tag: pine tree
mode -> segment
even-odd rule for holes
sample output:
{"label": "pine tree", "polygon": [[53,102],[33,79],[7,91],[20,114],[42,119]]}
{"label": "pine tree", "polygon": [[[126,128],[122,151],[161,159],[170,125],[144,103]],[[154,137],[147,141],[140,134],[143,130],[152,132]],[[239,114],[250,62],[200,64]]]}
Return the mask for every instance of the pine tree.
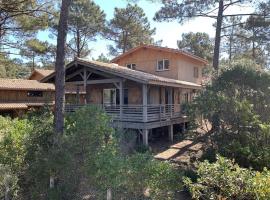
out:
{"label": "pine tree", "polygon": [[73,55],[79,57],[83,57],[87,56],[90,52],[87,42],[95,40],[95,37],[104,29],[105,19],[105,15],[103,11],[101,11],[100,7],[90,0],[73,0],[70,6],[69,12],[68,23],[68,34],[72,37],[69,41],[67,45],[71,51]]}
{"label": "pine tree", "polygon": [[135,5],[128,4],[126,8],[115,8],[114,15],[113,19],[110,20],[106,29],[105,33],[105,37],[110,40],[111,40],[116,44],[109,46],[110,53],[113,55],[117,55],[120,53],[125,53],[126,51],[143,43],[148,44],[153,43],[153,39],[152,37],[155,33],[155,29],[151,29],[150,24],[142,8]]}
{"label": "pine tree", "polygon": [[15,0],[4,0],[6,1],[1,1],[0,6],[0,44],[1,52],[5,52],[12,49],[16,49],[22,45],[24,40],[30,37],[29,36],[33,37],[35,33],[36,33],[40,30],[46,29],[48,25],[49,18],[53,16],[52,14],[53,10],[53,0],[25,0],[21,1]]}
{"label": "pine tree", "polygon": [[20,54],[30,60],[31,62],[32,69],[34,69],[37,65],[38,62],[41,62],[43,57],[50,53],[50,46],[48,42],[43,42],[39,40],[34,38],[35,39],[31,39],[27,40],[24,44],[24,47],[21,49]]}
{"label": "pine tree", "polygon": [[207,17],[212,18],[216,20],[216,31],[214,49],[213,64],[213,68],[218,72],[219,62],[220,51],[221,37],[221,32],[224,18],[234,16],[239,16],[258,15],[255,13],[225,14],[225,10],[234,5],[238,5],[240,6],[247,3],[257,2],[253,0],[240,0],[242,1],[234,0],[236,1],[228,0],[198,0],[193,1],[187,0],[171,1],[167,1],[163,0],[162,3],[163,5],[159,11],[155,14],[155,20],[160,21],[166,21],[177,20],[181,23],[185,22],[192,18],[199,17]]}
{"label": "pine tree", "polygon": [[198,33],[188,32],[190,33],[186,33],[182,34],[182,36],[181,40],[178,40],[177,43],[179,49],[184,50],[202,58],[206,59],[209,61],[213,60],[212,59],[213,47],[213,42],[210,38],[208,34],[206,33],[196,32]]}

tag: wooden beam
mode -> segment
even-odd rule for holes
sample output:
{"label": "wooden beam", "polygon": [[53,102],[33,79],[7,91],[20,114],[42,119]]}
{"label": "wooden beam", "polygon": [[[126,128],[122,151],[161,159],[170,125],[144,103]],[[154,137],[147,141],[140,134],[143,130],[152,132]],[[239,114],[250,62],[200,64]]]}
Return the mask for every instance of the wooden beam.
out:
{"label": "wooden beam", "polygon": [[[109,79],[93,80],[87,80],[86,83],[90,85],[97,84],[111,83],[120,82],[121,80],[122,79],[111,78],[113,79]],[[75,84],[82,85],[84,84],[84,81],[74,81],[73,83]]]}
{"label": "wooden beam", "polygon": [[91,72],[89,72],[86,79],[87,81],[89,78],[93,73]]}
{"label": "wooden beam", "polygon": [[86,91],[87,78],[86,69],[84,66],[83,76],[84,86],[84,90]]}
{"label": "wooden beam", "polygon": [[173,124],[168,126],[169,139],[172,143],[173,141],[173,135],[174,137],[173,128]]}
{"label": "wooden beam", "polygon": [[143,144],[146,146],[148,146],[148,138],[149,130],[147,129],[143,129],[142,134],[143,140]]}
{"label": "wooden beam", "polygon": [[120,105],[120,121],[122,121],[123,115],[123,84],[122,79],[119,83],[119,93],[120,103],[119,101]]}
{"label": "wooden beam", "polygon": [[147,98],[148,94],[147,96],[148,91],[147,86],[148,85],[144,84],[142,86],[142,93],[143,99],[142,97],[143,101],[143,122],[147,122],[147,105],[148,101]]}
{"label": "wooden beam", "polygon": [[77,106],[80,102],[80,96],[79,91],[80,93],[80,88],[77,84],[76,93],[76,100]]}
{"label": "wooden beam", "polygon": [[66,81],[74,77],[75,76],[80,74],[83,70],[83,69],[80,70],[75,72],[65,77],[67,78],[65,79]]}

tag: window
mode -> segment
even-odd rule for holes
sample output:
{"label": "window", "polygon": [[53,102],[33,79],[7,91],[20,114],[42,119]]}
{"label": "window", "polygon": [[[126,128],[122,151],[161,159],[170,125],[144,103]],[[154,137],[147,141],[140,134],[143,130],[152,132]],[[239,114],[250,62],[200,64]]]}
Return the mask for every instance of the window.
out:
{"label": "window", "polygon": [[187,92],[185,93],[183,93],[182,96],[181,105],[183,103],[184,104],[189,102],[189,93]]}
{"label": "window", "polygon": [[164,59],[162,60],[158,60],[157,63],[157,71],[162,71],[170,69],[169,68],[169,64],[170,66],[169,61],[168,59]]}
{"label": "window", "polygon": [[28,97],[42,97],[43,96],[43,92],[41,91],[28,91],[27,94]]}
{"label": "window", "polygon": [[198,78],[199,76],[199,68],[198,67],[194,67],[194,78]]}
{"label": "window", "polygon": [[104,89],[103,92],[103,104],[116,105],[116,89]]}
{"label": "window", "polygon": [[[111,105],[115,105],[120,104],[120,94],[119,89],[103,89],[103,104]],[[124,89],[123,92],[123,104],[128,104],[128,89]]]}
{"label": "window", "polygon": [[[128,89],[123,89],[123,104],[126,105],[128,104]],[[120,91],[118,88],[116,91],[116,104],[120,104]]]}
{"label": "window", "polygon": [[136,64],[132,63],[134,64],[127,64],[126,67],[130,69],[134,69],[135,71],[136,67]]}

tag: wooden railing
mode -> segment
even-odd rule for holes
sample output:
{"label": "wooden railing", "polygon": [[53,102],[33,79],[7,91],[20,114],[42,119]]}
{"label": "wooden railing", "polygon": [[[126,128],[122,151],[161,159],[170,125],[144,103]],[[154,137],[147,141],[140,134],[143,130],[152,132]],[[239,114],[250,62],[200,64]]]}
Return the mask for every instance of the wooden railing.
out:
{"label": "wooden railing", "polygon": [[[152,104],[146,106],[140,105],[122,105],[124,106],[116,105],[99,105],[93,104],[91,105],[100,107],[105,110],[105,112],[113,118],[113,120],[129,122],[151,122],[169,120],[173,118],[177,118],[182,116],[183,114],[181,111],[181,105],[179,104],[168,104],[164,105],[160,104],[156,105]],[[68,112],[73,112],[77,109],[82,107],[86,105],[71,105],[69,104],[65,106],[65,111]]]}

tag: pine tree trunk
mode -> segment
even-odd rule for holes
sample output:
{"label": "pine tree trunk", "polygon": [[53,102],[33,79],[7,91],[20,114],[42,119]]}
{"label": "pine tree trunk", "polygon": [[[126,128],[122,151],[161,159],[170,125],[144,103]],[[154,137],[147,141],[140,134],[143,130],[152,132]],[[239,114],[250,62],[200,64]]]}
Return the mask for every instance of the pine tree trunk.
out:
{"label": "pine tree trunk", "polygon": [[127,44],[127,35],[128,33],[127,32],[123,32],[123,38],[124,42],[123,47],[123,52],[121,53],[125,53],[126,52]]}
{"label": "pine tree trunk", "polygon": [[76,33],[77,37],[76,35],[77,39],[76,43],[77,41],[76,47],[77,45],[76,49],[77,47],[77,57],[80,57],[81,56],[80,43],[80,36],[79,29],[77,29]]}
{"label": "pine tree trunk", "polygon": [[64,70],[65,64],[65,49],[67,33],[67,24],[69,7],[71,2],[71,0],[62,0],[62,3],[60,16],[58,28],[57,43],[56,60],[55,69],[56,73],[55,84],[55,113],[54,117],[55,127],[55,144],[59,144],[59,136],[61,136],[63,132],[64,128],[64,111],[65,89],[65,68]]}
{"label": "pine tree trunk", "polygon": [[10,189],[8,183],[7,183],[5,187],[5,193],[4,200],[10,200],[10,194],[9,196],[10,192]]}
{"label": "pine tree trunk", "polygon": [[[252,30],[252,35],[253,33],[252,40],[252,56],[254,60],[256,58],[255,47],[255,38],[256,38],[254,26],[253,25]],[[254,23],[252,24],[254,25]]]}
{"label": "pine tree trunk", "polygon": [[215,42],[214,52],[213,63],[213,67],[218,73],[219,65],[219,57],[220,51],[221,35],[221,31],[223,18],[224,4],[223,0],[220,0],[219,3],[219,7],[217,19],[216,31]]}

